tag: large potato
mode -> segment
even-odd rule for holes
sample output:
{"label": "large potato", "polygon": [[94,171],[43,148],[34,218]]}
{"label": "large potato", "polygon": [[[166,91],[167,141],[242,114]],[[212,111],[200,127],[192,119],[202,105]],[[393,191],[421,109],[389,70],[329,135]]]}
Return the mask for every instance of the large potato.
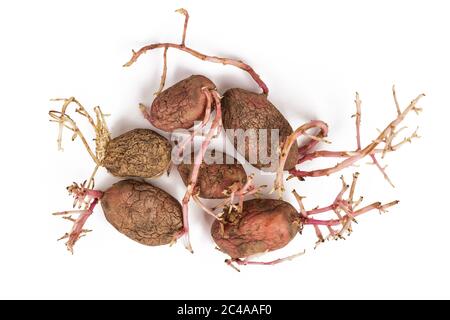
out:
{"label": "large potato", "polygon": [[180,203],[174,198],[166,192],[148,183],[131,180],[124,180],[115,184],[104,192],[101,203],[106,219],[120,232],[132,239],[144,245],[154,246],[168,244],[172,241],[183,226],[182,209]]}
{"label": "large potato", "polygon": [[232,258],[245,258],[257,254],[275,250],[283,247],[289,243],[295,236],[300,229],[300,217],[296,209],[289,203],[281,200],[267,199],[253,199],[244,202],[242,216],[234,223],[226,223],[215,220],[212,226],[211,233],[214,240],[220,249]]}
{"label": "large potato", "polygon": [[[278,150],[272,150],[270,136],[270,129],[279,129],[279,141],[281,145],[285,140],[293,131],[289,123],[273,104],[267,99],[266,95],[252,92],[243,89],[235,88],[227,90],[224,94],[222,101],[223,121],[223,125],[225,129],[241,129],[245,130],[254,129],[268,129],[269,138],[267,140],[267,153],[269,157]],[[249,162],[251,153],[258,155],[256,163],[250,163],[254,166],[260,169],[269,167],[269,164],[262,163],[259,156],[260,140],[258,135],[256,143],[252,143],[248,140],[245,141],[245,154],[242,154]],[[285,170],[289,170],[295,167],[298,159],[298,146],[296,142],[290,150],[284,168]],[[238,140],[233,136],[228,135],[234,144],[238,149]],[[275,171],[277,167],[272,167],[270,171]]]}
{"label": "large potato", "polygon": [[171,132],[176,129],[187,129],[192,127],[195,121],[203,120],[207,102],[205,95],[202,88],[215,89],[214,83],[206,77],[199,75],[192,75],[161,92],[154,100],[150,110],[146,110],[147,117],[152,124],[156,127],[167,132]]}

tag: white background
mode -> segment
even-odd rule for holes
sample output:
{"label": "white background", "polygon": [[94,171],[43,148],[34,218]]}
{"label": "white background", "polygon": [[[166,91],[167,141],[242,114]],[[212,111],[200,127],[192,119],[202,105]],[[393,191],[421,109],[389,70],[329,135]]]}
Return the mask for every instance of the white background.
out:
{"label": "white background", "polygon": [[[2,1],[0,5],[0,97],[2,150],[1,165],[0,298],[259,298],[292,299],[327,298],[450,298],[448,233],[450,220],[448,186],[449,145],[447,136],[450,116],[449,94],[450,74],[448,35],[450,22],[445,1],[212,1]],[[74,181],[83,181],[90,173],[94,164],[78,141],[71,143],[69,134],[65,135],[65,152],[57,152],[56,143],[57,127],[48,122],[47,111],[60,105],[48,102],[50,98],[75,96],[90,109],[99,103],[112,116],[107,119],[114,136],[133,128],[151,126],[141,116],[137,107],[139,102],[150,104],[153,92],[157,89],[162,66],[162,51],[146,54],[129,70],[120,66],[130,58],[131,50],[152,42],[180,40],[183,18],[173,11],[179,7],[186,7],[192,15],[186,44],[205,53],[242,59],[251,64],[269,85],[271,100],[295,127],[310,119],[322,119],[330,125],[331,149],[354,148],[353,104],[354,92],[358,90],[363,101],[362,139],[367,144],[395,115],[390,86],[395,83],[403,107],[420,92],[428,94],[420,104],[425,111],[418,117],[413,114],[405,121],[413,129],[419,124],[422,138],[387,157],[388,171],[397,188],[391,188],[374,167],[364,164],[344,172],[348,178],[355,169],[361,172],[359,191],[365,195],[367,202],[400,199],[401,203],[384,216],[374,212],[360,218],[352,236],[345,241],[330,242],[313,251],[314,239],[310,229],[283,250],[263,258],[268,259],[307,249],[307,254],[293,261],[272,267],[250,266],[237,273],[222,262],[226,257],[215,249],[209,235],[210,219],[191,204],[192,239],[195,255],[188,254],[180,242],[173,247],[146,247],[129,240],[107,223],[99,206],[86,226],[95,230],[78,243],[72,257],[56,239],[70,228],[70,223],[50,215],[53,211],[70,209],[72,201],[64,187]],[[168,50],[168,85],[192,74],[202,74],[211,78],[222,92],[231,87],[258,90],[249,76],[240,70],[202,62],[184,53]],[[288,191],[295,187],[306,199],[306,206],[327,205],[341,186],[337,174],[330,177],[289,182]],[[153,181],[180,199],[184,192],[179,175],[175,172],[170,176]],[[97,177],[97,187],[104,190],[116,180],[103,170]],[[270,182],[273,177],[260,177],[257,182]]]}

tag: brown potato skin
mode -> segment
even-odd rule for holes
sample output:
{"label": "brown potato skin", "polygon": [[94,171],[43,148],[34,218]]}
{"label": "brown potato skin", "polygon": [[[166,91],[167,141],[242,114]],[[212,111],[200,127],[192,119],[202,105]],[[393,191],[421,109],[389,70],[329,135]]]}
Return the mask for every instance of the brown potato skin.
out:
{"label": "brown potato skin", "polygon": [[202,91],[203,86],[209,89],[215,89],[214,83],[206,77],[199,75],[192,75],[161,92],[154,100],[150,110],[147,110],[149,120],[155,127],[167,132],[171,132],[176,129],[187,129],[192,127],[195,121],[203,120],[206,104],[206,98]]}
{"label": "brown potato skin", "polygon": [[[225,129],[241,129],[245,130],[252,129],[279,129],[280,139],[280,143],[283,143],[287,137],[293,132],[292,128],[287,120],[271,102],[267,99],[266,95],[252,92],[238,88],[228,89],[224,94],[222,101],[223,125]],[[296,142],[292,147],[288,155],[284,168],[286,171],[294,168],[298,159],[298,146]],[[257,146],[246,142],[245,147],[245,154],[242,155],[249,161],[249,150],[256,150]],[[269,165],[261,163],[258,158],[258,163],[250,163],[259,169],[269,167]],[[272,151],[270,147],[270,139],[267,146],[270,155]],[[237,141],[231,137],[228,137],[233,140],[236,149],[237,147]]]}
{"label": "brown potato skin", "polygon": [[[228,197],[223,193],[235,183],[239,189],[246,183],[247,179],[246,173],[242,165],[235,160],[234,159],[235,164],[225,164],[227,163],[219,164],[213,163],[209,164],[202,162],[199,172],[197,185],[194,190],[194,194],[198,192],[200,197],[208,199],[222,199]],[[182,163],[178,165],[178,171],[185,185],[188,185],[193,165],[194,164],[188,164]],[[191,158],[191,163],[193,163],[193,155]],[[225,159],[225,155],[223,155],[223,159]]]}
{"label": "brown potato skin", "polygon": [[113,225],[117,230],[131,239],[148,246],[155,246],[169,244],[180,230],[183,226],[182,209],[180,203],[174,198],[166,192],[148,183],[131,180],[122,180],[105,191],[101,200],[101,204],[107,221]]}
{"label": "brown potato skin", "polygon": [[281,200],[267,199],[253,199],[244,202],[242,215],[236,224],[224,224],[223,232],[219,221],[215,220],[211,229],[211,235],[219,248],[233,258],[244,258],[256,254],[275,250],[283,247],[289,243],[295,236],[299,230],[300,226],[300,218],[296,209],[289,203]]}
{"label": "brown potato skin", "polygon": [[133,177],[152,178],[160,175],[168,168],[171,158],[171,153],[172,147],[167,139],[155,132],[149,129],[134,129],[123,134],[113,139],[108,143],[105,157],[101,164],[113,175],[119,177]]}

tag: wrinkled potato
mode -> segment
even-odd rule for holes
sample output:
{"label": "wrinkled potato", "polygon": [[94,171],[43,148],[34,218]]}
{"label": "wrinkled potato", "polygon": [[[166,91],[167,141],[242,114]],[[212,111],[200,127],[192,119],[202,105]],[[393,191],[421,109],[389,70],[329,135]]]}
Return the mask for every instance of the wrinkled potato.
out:
{"label": "wrinkled potato", "polygon": [[[200,167],[197,184],[194,190],[194,194],[199,193],[200,197],[208,199],[219,199],[228,197],[227,196],[224,191],[228,191],[231,186],[235,185],[239,189],[246,183],[247,179],[246,173],[243,167],[236,159],[232,159],[233,164],[227,164],[227,155],[225,154],[219,153],[216,159],[222,159],[221,163],[212,163],[207,157],[206,164],[204,160]],[[192,154],[190,164],[182,163],[178,165],[178,171],[185,185],[188,186],[194,162],[194,154]]]}
{"label": "wrinkled potato", "polygon": [[212,236],[218,247],[232,258],[245,258],[260,253],[276,250],[285,246],[292,240],[300,229],[301,224],[299,215],[296,209],[289,203],[281,200],[267,199],[254,199],[243,202],[243,211],[239,219],[233,223],[227,223],[216,220],[213,224],[211,230]]}
{"label": "wrinkled potato", "polygon": [[192,127],[195,121],[203,120],[207,102],[207,100],[201,88],[215,89],[214,83],[206,77],[199,75],[192,75],[161,92],[154,100],[150,109],[145,111],[150,122],[156,127],[167,132],[171,132],[176,129],[187,129]]}
{"label": "wrinkled potato", "polygon": [[114,185],[104,192],[101,203],[106,219],[110,223],[120,232],[133,240],[145,245],[152,246],[164,245],[172,242],[183,227],[182,209],[179,202],[166,192],[148,183],[131,180],[122,180]]}
{"label": "wrinkled potato", "polygon": [[123,134],[109,141],[102,164],[112,175],[119,177],[133,177],[152,178],[160,175],[168,168],[171,158],[171,153],[172,147],[167,139],[155,132],[149,129],[134,129]]}
{"label": "wrinkled potato", "polygon": [[[243,89],[235,88],[227,90],[224,94],[222,101],[223,125],[225,129],[241,129],[245,130],[252,129],[279,129],[279,141],[281,145],[285,140],[293,131],[289,123],[273,104],[267,99],[266,95],[252,92]],[[253,144],[246,140],[245,143],[245,152],[244,156],[248,162],[250,152],[255,152],[258,156],[257,163],[250,163],[259,169],[269,167],[269,164],[261,163],[258,150],[259,140],[258,136],[258,144]],[[290,150],[284,168],[285,170],[289,170],[295,167],[298,159],[298,146],[296,142]],[[271,150],[270,130],[267,142],[267,150],[269,156],[278,150]],[[229,136],[237,149],[237,142],[234,136]],[[273,167],[271,171],[277,170]]]}

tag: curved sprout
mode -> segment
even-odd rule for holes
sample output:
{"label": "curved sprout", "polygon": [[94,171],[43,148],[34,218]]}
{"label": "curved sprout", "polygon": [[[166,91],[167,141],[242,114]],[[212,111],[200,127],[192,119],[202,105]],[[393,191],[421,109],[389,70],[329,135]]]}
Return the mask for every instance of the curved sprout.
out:
{"label": "curved sprout", "polygon": [[180,44],[170,43],[158,43],[145,46],[137,51],[132,51],[133,54],[130,60],[122,66],[128,67],[135,63],[140,56],[148,51],[160,48],[164,48],[164,67],[160,87],[156,94],[159,94],[162,90],[165,84],[167,60],[166,56],[168,48],[173,48],[188,53],[201,60],[226,65],[232,65],[245,71],[249,74],[262,90],[263,93],[267,95],[269,91],[267,85],[262,80],[252,67],[242,61],[233,59],[206,55],[186,46],[185,43],[187,29],[189,17],[187,10],[181,8],[175,11],[185,16],[182,40]]}
{"label": "curved sprout", "polygon": [[[294,177],[303,180],[307,177],[314,177],[327,176],[353,165],[360,160],[368,156],[372,159],[373,163],[381,172],[386,180],[393,186],[392,182],[385,171],[385,167],[381,166],[377,158],[377,154],[381,154],[383,158],[386,153],[394,151],[404,144],[411,141],[415,138],[419,138],[418,129],[398,143],[394,144],[394,140],[405,127],[397,128],[411,111],[413,111],[418,114],[422,109],[416,106],[419,101],[426,94],[420,94],[401,112],[396,95],[395,86],[392,90],[397,113],[397,117],[393,120],[381,131],[377,137],[363,148],[360,139],[361,109],[361,101],[357,92],[355,101],[356,109],[355,120],[356,132],[356,149],[351,151],[331,151],[325,150],[311,151],[311,143],[303,147],[299,148],[299,157],[298,164],[318,158],[341,158],[342,160],[334,166],[326,168],[308,171],[304,171],[297,169],[290,170],[288,180]],[[319,135],[314,142],[318,142],[322,137],[326,136],[326,125],[320,121],[312,121],[296,129],[292,135],[288,137],[280,155],[280,163],[282,163],[291,147],[294,139],[303,134],[308,129],[315,125],[321,129]],[[283,186],[283,166],[280,166],[275,183],[274,188],[279,191],[280,195],[284,191]]]}

